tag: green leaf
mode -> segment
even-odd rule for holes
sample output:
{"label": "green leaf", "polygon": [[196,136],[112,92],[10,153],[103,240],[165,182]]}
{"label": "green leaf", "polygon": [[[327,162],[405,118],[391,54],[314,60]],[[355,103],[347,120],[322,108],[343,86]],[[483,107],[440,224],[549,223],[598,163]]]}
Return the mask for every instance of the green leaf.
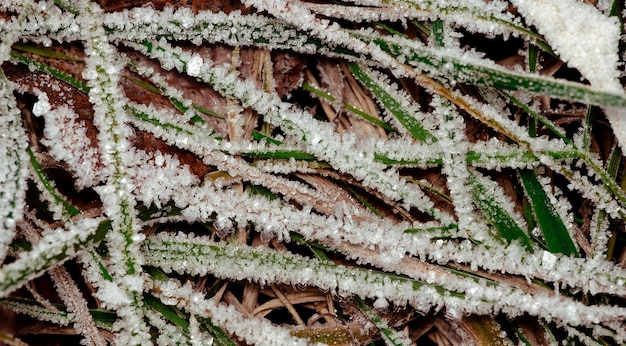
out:
{"label": "green leaf", "polygon": [[185,315],[185,318],[181,317],[178,310],[170,306],[163,303],[159,299],[148,293],[144,293],[143,297],[145,304],[162,315],[168,320],[172,322],[182,328],[183,330],[188,331],[189,327],[189,322],[185,319],[189,317]]}
{"label": "green leaf", "polygon": [[31,164],[37,175],[44,187],[52,196],[55,201],[63,207],[65,216],[68,219],[81,213],[80,211],[66,200],[60,196],[58,192],[52,185],[51,181],[47,177],[42,167],[37,160],[34,154],[30,148],[28,148],[27,151],[29,155]]}
{"label": "green leaf", "polygon": [[489,221],[496,229],[501,237],[505,239],[509,243],[515,240],[519,241],[521,245],[525,247],[528,252],[533,252],[532,244],[530,239],[524,231],[500,204],[498,200],[501,197],[493,195],[484,185],[480,183],[475,174],[471,174],[470,179],[474,201]]}
{"label": "green leaf", "polygon": [[371,91],[374,95],[385,107],[390,113],[394,115],[413,137],[420,141],[427,143],[431,143],[436,142],[436,137],[432,134],[413,116],[409,110],[405,109],[401,102],[396,99],[381,85],[370,76],[365,70],[355,63],[349,63],[348,65],[351,72],[367,89]]}
{"label": "green leaf", "polygon": [[532,170],[520,170],[519,175],[532,208],[538,225],[542,232],[549,251],[553,253],[560,253],[571,256],[578,256],[577,250],[563,221],[550,201],[548,196],[542,187],[535,174]]}
{"label": "green leaf", "polygon": [[13,44],[12,48],[18,50],[25,52],[31,53],[39,56],[56,59],[72,61],[78,61],[79,59],[59,52],[42,47],[37,46],[30,44],[26,44],[18,42]]}
{"label": "green leaf", "polygon": [[39,70],[65,82],[86,94],[88,93],[90,88],[83,82],[78,79],[55,68],[15,52],[11,52],[11,58],[16,61],[25,64],[29,66],[35,66]]}

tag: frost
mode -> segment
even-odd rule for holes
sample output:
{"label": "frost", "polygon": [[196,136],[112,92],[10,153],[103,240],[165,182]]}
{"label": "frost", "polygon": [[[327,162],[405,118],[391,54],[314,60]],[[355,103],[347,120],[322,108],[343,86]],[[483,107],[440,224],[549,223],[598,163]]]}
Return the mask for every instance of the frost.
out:
{"label": "frost", "polygon": [[[87,92],[94,122],[59,94],[59,85],[44,86],[31,79],[16,82],[0,79],[0,254],[16,257],[0,268],[0,291],[3,297],[45,272],[55,273],[58,293],[74,314],[55,320],[66,324],[79,317],[76,330],[94,341],[85,306],[71,305],[75,290],[52,266],[76,255],[102,307],[117,313],[115,344],[212,344],[212,336],[203,330],[206,317],[240,342],[265,345],[308,344],[267,320],[242,314],[236,307],[205,298],[202,285],[206,277],[317,288],[343,299],[359,296],[371,300],[378,311],[409,305],[423,314],[444,309],[449,318],[500,313],[511,317],[532,315],[585,342],[591,334],[623,342],[626,308],[606,304],[626,296],[626,270],[604,259],[615,227],[624,216],[626,197],[601,155],[589,150],[591,122],[570,138],[570,126],[552,126],[546,116],[540,118],[548,130],[531,137],[526,115],[545,110],[536,97],[569,100],[577,113],[598,104],[605,112],[622,147],[626,131],[623,90],[617,79],[619,26],[608,14],[610,1],[599,1],[600,11],[576,1],[514,0],[519,15],[504,1],[394,1],[358,0],[335,4],[294,1],[245,0],[249,10],[226,13],[167,7],[160,10],[149,6],[106,12],[92,1],[73,1],[72,12],[46,0],[32,6],[11,0],[0,5],[7,14],[1,26],[0,58],[28,65],[29,70],[47,72],[37,62],[54,58],[21,62],[10,50],[15,41],[52,47],[72,42],[85,48],[78,92]],[[355,88],[359,104],[379,104],[373,115],[384,114],[388,127],[376,138],[360,132],[358,125],[339,133],[342,117],[322,122],[316,108],[276,94],[274,78],[285,72],[273,63],[285,51],[359,67],[372,81],[345,72],[342,87]],[[480,211],[474,186],[480,184],[511,227],[528,230],[519,207],[521,196],[509,192],[518,183],[516,169],[533,169],[542,177],[541,185],[572,238],[580,243],[581,258],[552,254],[533,242],[529,248],[519,240],[501,242],[484,211]],[[515,37],[527,44],[541,43],[531,24],[570,67],[578,69],[592,86],[526,72],[518,65],[510,70],[464,44],[463,34]],[[35,93],[32,113],[44,122],[42,137],[30,143],[34,159],[47,159],[46,174],[61,167],[73,177],[77,190],[98,194],[77,216],[67,217],[59,184],[46,184],[28,169],[28,142],[14,94]],[[229,63],[212,61],[211,43],[264,54],[269,58],[251,79],[244,58],[234,53]],[[281,243],[296,240],[330,251],[356,265],[344,266],[297,255]],[[24,195],[30,173],[56,224],[52,228],[28,210]],[[135,72],[159,97],[146,97],[141,105],[128,100],[125,86]],[[150,310],[148,294],[181,311],[187,329]],[[41,227],[43,238],[31,251],[13,254],[14,234],[36,234]],[[105,216],[111,225],[105,237],[106,255],[93,250],[88,240]],[[184,285],[173,279],[159,281],[142,271],[147,267],[193,277]],[[581,199],[589,210],[589,232],[574,220]],[[443,48],[427,28],[437,19],[443,24]],[[140,131],[160,142],[158,147],[144,149],[137,139]],[[397,28],[420,30],[421,39],[405,38]],[[176,74],[187,75],[203,88],[189,88]],[[342,112],[343,103],[337,97],[333,111]],[[258,241],[271,243],[270,247],[249,247]],[[184,229],[188,234],[167,233],[169,229]],[[594,296],[583,304],[579,296]]]}
{"label": "frost", "polygon": [[51,106],[48,102],[48,98],[46,94],[41,92],[40,92],[38,96],[38,99],[33,106],[33,114],[37,116],[42,116],[44,115],[51,110]]}
{"label": "frost", "polygon": [[197,76],[200,74],[203,63],[204,63],[202,58],[198,56],[194,56],[187,64],[187,73],[191,76]]}
{"label": "frost", "polygon": [[[51,109],[49,104],[44,103],[48,109],[41,114],[45,119],[44,137],[40,143],[49,147],[49,154],[57,160],[67,163],[76,174],[77,178],[76,185],[80,188],[96,185],[102,178],[98,170],[99,164],[99,160],[97,151],[93,146],[87,134],[87,130],[82,122],[78,119],[78,115],[70,108],[66,106],[60,106],[59,108]],[[40,95],[40,101],[45,99]]]}
{"label": "frost", "polygon": [[623,89],[617,80],[619,74],[617,68],[618,56],[618,45],[620,33],[618,21],[614,18],[606,17],[591,6],[581,2],[573,0],[552,1],[546,0],[514,0],[513,2],[524,17],[537,27],[540,33],[544,35],[562,59],[573,67],[579,69],[583,75],[595,86],[603,90],[619,93],[623,93]]}

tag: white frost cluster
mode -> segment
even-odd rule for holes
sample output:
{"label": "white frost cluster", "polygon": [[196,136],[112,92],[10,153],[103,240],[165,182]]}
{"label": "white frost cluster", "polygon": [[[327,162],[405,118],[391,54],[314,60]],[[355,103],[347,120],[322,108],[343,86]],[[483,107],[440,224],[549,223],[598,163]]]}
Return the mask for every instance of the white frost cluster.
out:
{"label": "white frost cluster", "polygon": [[560,57],[572,67],[577,68],[591,83],[595,87],[602,90],[618,93],[624,93],[623,89],[617,79],[619,75],[617,68],[618,58],[618,46],[620,35],[620,29],[617,19],[608,17],[593,7],[582,2],[574,0],[562,0],[558,1],[544,0],[513,0],[512,2],[529,23],[536,26],[540,34],[544,36]]}
{"label": "white frost cluster", "polygon": [[152,153],[147,153],[139,149],[135,155],[136,163],[133,167],[132,183],[134,187],[133,192],[137,199],[147,206],[153,204],[159,208],[174,197],[186,193],[186,188],[198,184],[198,178],[189,171],[189,167],[180,163],[178,159],[169,154],[163,153],[159,151]]}
{"label": "white frost cluster", "polygon": [[35,104],[34,113],[38,116],[43,116],[45,121],[44,136],[41,141],[42,144],[49,147],[48,153],[56,160],[67,163],[70,168],[74,171],[76,178],[76,184],[78,188],[82,188],[96,185],[101,181],[102,177],[98,168],[100,164],[97,150],[92,144],[87,134],[87,129],[77,115],[70,107],[63,105],[53,109],[47,101],[47,95],[41,92],[38,100]]}
{"label": "white frost cluster", "polygon": [[[226,306],[204,298],[204,294],[196,290],[189,284],[181,285],[177,280],[170,280],[165,282],[157,281],[152,283],[158,292],[156,296],[163,300],[166,304],[174,305],[192,314],[206,318],[210,318],[213,323],[253,345],[268,345],[285,346],[309,345],[306,340],[292,336],[288,329],[275,326],[265,319],[257,318],[248,318],[232,306]],[[196,337],[212,340],[209,336],[203,333],[196,333]],[[198,341],[192,340],[192,344]]]}

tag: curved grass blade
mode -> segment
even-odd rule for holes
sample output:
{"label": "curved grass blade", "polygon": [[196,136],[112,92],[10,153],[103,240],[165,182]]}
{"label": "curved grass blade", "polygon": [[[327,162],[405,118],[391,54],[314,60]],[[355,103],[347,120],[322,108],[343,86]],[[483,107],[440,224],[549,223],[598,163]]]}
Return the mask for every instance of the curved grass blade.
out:
{"label": "curved grass blade", "polygon": [[549,251],[553,253],[561,253],[570,256],[578,256],[577,250],[563,221],[550,201],[546,193],[543,189],[534,172],[530,170],[520,170],[519,175],[523,186],[533,210],[538,225],[542,232]]}
{"label": "curved grass blade", "polygon": [[[414,41],[403,40],[401,36],[393,37],[384,37],[369,33],[345,30],[352,36],[367,43],[373,43],[395,58],[404,57],[410,65],[426,70],[430,75],[464,83],[488,86],[499,89],[525,91],[540,95],[544,95],[598,105],[613,106],[626,106],[626,95],[601,92],[583,84],[508,70],[488,60],[469,59],[461,58],[464,52],[452,53],[448,50],[416,45]],[[198,25],[197,30],[187,36],[183,36],[157,21],[162,20],[156,11],[153,20],[155,22],[153,36],[173,38],[175,34],[178,39],[196,39],[200,37],[209,42],[215,42],[214,37],[222,37],[222,43],[236,45],[251,45],[274,49],[285,49],[310,54],[320,54],[339,57],[352,61],[363,61],[373,66],[378,64],[367,52],[356,51],[350,46],[322,40],[309,33],[285,23],[271,20],[256,15],[242,16],[225,16],[212,22]],[[126,40],[129,35],[133,37],[138,28],[133,28],[121,30],[115,23],[107,22],[108,30],[124,32],[125,37],[119,37]],[[151,43],[147,41],[142,43],[149,51],[153,48]],[[539,37],[535,44],[542,45]],[[259,31],[267,35],[256,35]],[[253,28],[250,23],[256,23]]]}
{"label": "curved grass blade", "polygon": [[49,58],[65,60],[72,61],[78,61],[79,59],[72,56],[66,55],[66,54],[49,49],[32,45],[17,42],[13,44],[12,48],[18,50]]}

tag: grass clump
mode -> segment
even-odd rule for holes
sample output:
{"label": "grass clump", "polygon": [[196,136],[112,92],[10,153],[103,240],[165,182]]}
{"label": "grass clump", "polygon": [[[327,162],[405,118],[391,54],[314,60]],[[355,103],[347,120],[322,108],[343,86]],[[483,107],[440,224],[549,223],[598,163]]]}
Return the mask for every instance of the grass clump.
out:
{"label": "grass clump", "polygon": [[595,6],[573,0],[532,6],[520,1],[349,2],[264,1],[127,4],[112,6],[108,1],[66,0],[34,3],[6,1],[0,5],[2,24],[0,95],[0,158],[3,173],[0,178],[0,312],[8,323],[0,329],[1,341],[10,344],[47,344],[46,334],[54,334],[55,342],[97,344],[165,344],[274,345],[318,343],[340,345],[623,343],[626,339],[626,279],[623,232],[626,206],[622,161],[626,132],[622,127],[626,98],[623,88],[620,2],[602,2]]}

